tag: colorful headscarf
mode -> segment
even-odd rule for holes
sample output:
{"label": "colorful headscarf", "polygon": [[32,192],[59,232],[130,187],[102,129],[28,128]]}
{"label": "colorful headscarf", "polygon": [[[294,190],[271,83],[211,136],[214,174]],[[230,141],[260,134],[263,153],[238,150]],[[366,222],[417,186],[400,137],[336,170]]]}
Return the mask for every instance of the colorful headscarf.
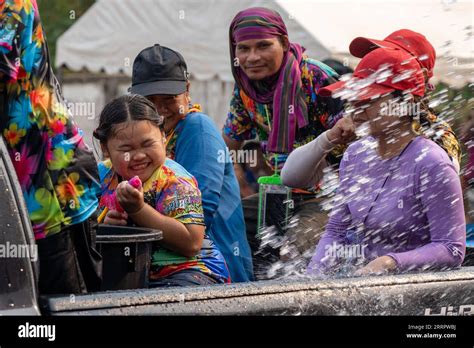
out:
{"label": "colorful headscarf", "polygon": [[276,80],[271,81],[251,81],[239,66],[235,66],[235,51],[237,43],[246,40],[272,38],[288,35],[287,29],[281,17],[276,11],[265,8],[256,7],[244,10],[238,13],[231,23],[229,33],[231,65],[234,78],[238,86],[249,97],[259,103],[273,104],[273,114],[271,128],[267,146],[268,151],[278,153],[290,153],[295,139],[296,125],[300,128],[308,125],[308,112],[303,93],[302,86],[300,65],[304,48],[297,44],[291,43],[289,49],[285,54]]}

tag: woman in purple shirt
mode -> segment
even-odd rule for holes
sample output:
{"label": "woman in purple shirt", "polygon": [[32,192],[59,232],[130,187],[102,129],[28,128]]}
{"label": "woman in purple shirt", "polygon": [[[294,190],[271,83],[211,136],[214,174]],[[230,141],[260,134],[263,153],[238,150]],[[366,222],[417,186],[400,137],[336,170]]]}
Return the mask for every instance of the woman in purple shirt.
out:
{"label": "woman in purple shirt", "polygon": [[340,165],[340,184],[325,232],[307,269],[308,274],[362,275],[427,270],[441,270],[461,266],[465,253],[465,221],[460,181],[452,163],[444,151],[432,141],[415,133],[412,128],[412,119],[419,110],[413,100],[413,96],[421,96],[425,93],[422,71],[418,62],[402,50],[379,48],[366,55],[358,65],[351,80],[338,82],[320,90],[320,95],[347,98],[354,108],[352,119],[356,125],[368,122],[369,135],[349,146]]}

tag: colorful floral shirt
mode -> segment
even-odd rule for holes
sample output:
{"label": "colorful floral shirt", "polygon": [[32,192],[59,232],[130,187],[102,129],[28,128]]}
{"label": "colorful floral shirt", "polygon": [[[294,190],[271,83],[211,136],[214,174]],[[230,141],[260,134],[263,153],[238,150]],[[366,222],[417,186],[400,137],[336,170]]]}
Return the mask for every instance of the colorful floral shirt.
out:
{"label": "colorful floral shirt", "polygon": [[425,113],[423,125],[418,121],[414,121],[414,130],[418,133],[423,135],[433,141],[445,151],[453,162],[455,162],[458,172],[461,161],[462,153],[459,141],[451,127],[448,123],[442,120],[430,110]]}
{"label": "colorful floral shirt", "polygon": [[97,167],[93,154],[84,142],[82,132],[72,120],[61,94],[59,85],[52,71],[45,37],[40,19],[36,0],[0,0],[0,95],[3,102],[0,119],[0,129],[5,140],[26,201],[36,239],[40,239],[59,232],[67,225],[79,223],[87,219],[98,207],[97,195],[99,191]]}
{"label": "colorful floral shirt", "polygon": [[[304,57],[301,62],[302,80],[304,94],[308,107],[309,125],[297,130],[293,149],[310,142],[326,130],[331,128],[342,116],[344,107],[340,100],[320,97],[318,93],[319,89],[335,82],[336,72],[324,64],[308,57]],[[263,154],[268,165],[273,169],[277,166],[281,170],[289,154],[276,154],[265,151],[271,129],[273,104],[261,104],[251,99],[236,86],[231,100],[229,113],[223,128],[224,134],[234,140],[241,141],[258,138],[261,143]],[[335,162],[337,157],[342,154],[342,147],[337,146],[328,158],[331,162]]]}
{"label": "colorful floral shirt", "polygon": [[[192,224],[205,225],[200,192],[195,178],[182,167],[171,159],[167,159],[163,165],[156,169],[152,175],[143,185],[145,203],[153,207],[162,214],[175,219],[184,224]],[[152,252],[152,264],[150,274],[150,280],[157,280],[186,269],[195,269],[207,274],[221,282],[230,282],[230,276],[224,259],[221,253],[206,232],[200,254],[192,258],[185,257],[167,249],[155,243]],[[114,192],[121,179],[114,171],[110,160],[99,163],[99,170],[102,186],[102,194],[99,205],[104,208],[110,200],[108,196]]]}

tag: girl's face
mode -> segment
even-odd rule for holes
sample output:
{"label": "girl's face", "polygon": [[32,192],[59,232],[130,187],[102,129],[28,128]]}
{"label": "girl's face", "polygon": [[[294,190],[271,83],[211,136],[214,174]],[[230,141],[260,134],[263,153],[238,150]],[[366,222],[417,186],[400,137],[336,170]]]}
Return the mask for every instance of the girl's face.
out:
{"label": "girl's face", "polygon": [[122,123],[116,125],[114,136],[109,139],[105,145],[101,144],[104,155],[110,159],[115,170],[124,180],[128,180],[135,176],[139,176],[143,183],[152,175],[155,170],[163,164],[166,158],[165,139],[161,130],[150,122],[145,120]]}

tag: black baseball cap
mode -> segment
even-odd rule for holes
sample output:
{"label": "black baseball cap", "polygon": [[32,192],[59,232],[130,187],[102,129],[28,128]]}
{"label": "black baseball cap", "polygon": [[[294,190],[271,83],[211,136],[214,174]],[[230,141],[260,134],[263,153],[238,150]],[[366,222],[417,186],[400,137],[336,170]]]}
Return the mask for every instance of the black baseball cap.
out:
{"label": "black baseball cap", "polygon": [[143,49],[137,56],[134,61],[133,65],[131,93],[146,96],[161,94],[170,95],[178,95],[186,92],[186,82],[188,77],[187,66],[181,54],[169,48],[155,44],[156,45]]}

